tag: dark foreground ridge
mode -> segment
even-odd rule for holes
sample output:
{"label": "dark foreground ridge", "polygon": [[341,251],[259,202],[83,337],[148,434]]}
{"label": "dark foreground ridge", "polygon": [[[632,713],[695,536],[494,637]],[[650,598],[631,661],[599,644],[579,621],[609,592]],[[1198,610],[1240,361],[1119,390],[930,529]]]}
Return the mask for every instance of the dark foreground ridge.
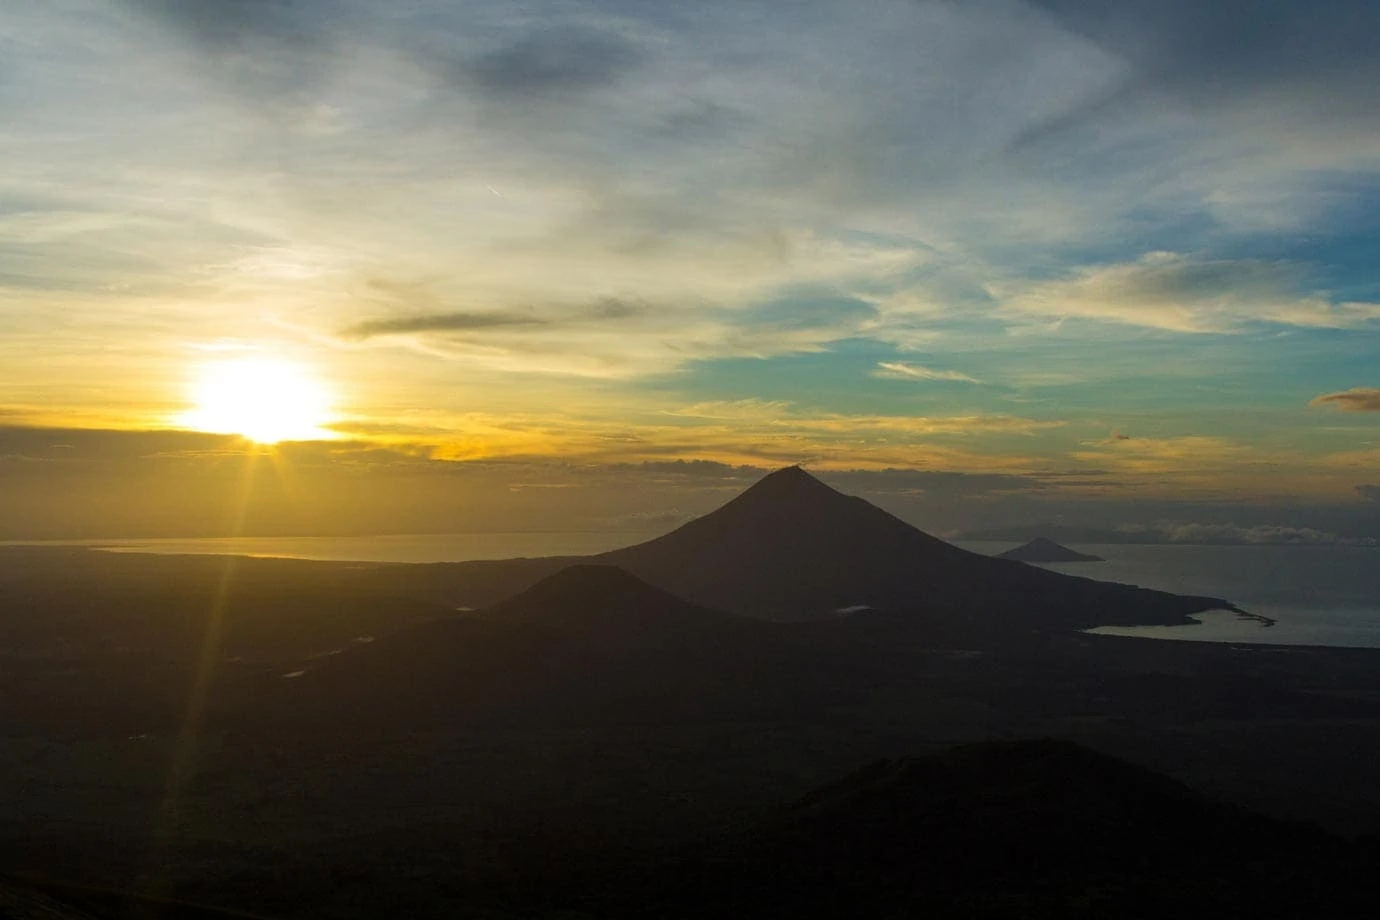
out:
{"label": "dark foreground ridge", "polygon": [[[966,745],[932,756],[881,759],[776,808],[744,827],[641,856],[615,847],[573,862],[536,860],[500,873],[436,887],[428,878],[398,913],[497,920],[573,918],[805,918],[905,917],[952,918],[1135,918],[1166,917],[1347,918],[1367,915],[1380,888],[1372,872],[1373,846],[1220,803],[1168,778],[1068,741],[1040,739]],[[127,890],[0,877],[0,919],[139,920],[256,920],[260,915],[141,897]],[[344,903],[322,913],[301,902],[282,916],[391,916]]]}
{"label": "dark foreground ridge", "polygon": [[998,554],[997,558],[1008,559],[1031,563],[1105,562],[1102,557],[1080,553],[1044,537],[1038,537],[1022,545]]}
{"label": "dark foreground ridge", "polygon": [[1373,891],[1364,850],[1310,827],[1277,821],[1209,799],[1173,780],[1070,742],[1042,739],[967,745],[935,756],[878,761],[813,792],[746,831],[713,843],[695,856],[652,873],[650,897],[657,916],[922,916],[953,917],[1346,916],[1363,891]]}

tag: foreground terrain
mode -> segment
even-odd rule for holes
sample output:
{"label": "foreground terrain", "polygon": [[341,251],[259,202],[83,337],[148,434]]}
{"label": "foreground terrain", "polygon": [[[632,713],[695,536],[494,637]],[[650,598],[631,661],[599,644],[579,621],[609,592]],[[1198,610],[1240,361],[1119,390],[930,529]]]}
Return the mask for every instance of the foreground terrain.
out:
{"label": "foreground terrain", "polygon": [[[205,557],[157,557],[50,548],[0,549],[0,781],[9,791],[0,820],[0,868],[22,880],[0,890],[0,917],[33,916],[38,897],[101,917],[132,892],[140,910],[179,915],[171,899],[274,917],[432,916],[623,916],[716,914],[842,916],[923,910],[934,916],[1133,916],[1247,905],[1259,915],[1344,914],[1347,900],[1369,895],[1360,872],[1380,831],[1380,792],[1370,770],[1380,754],[1380,651],[1168,643],[1081,634],[1108,602],[1107,622],[1180,620],[1186,611],[1226,603],[1108,587],[1003,561],[998,569],[955,555],[791,474],[750,499],[755,524],[739,548],[752,563],[711,584],[716,540],[741,531],[741,508],[660,546],[591,560],[535,560],[454,566],[384,566]],[[829,596],[827,606],[774,605],[766,618],[745,616],[750,600],[787,579],[793,565]],[[872,530],[883,551],[855,559],[831,544]],[[678,574],[657,569],[676,554],[690,561]],[[1027,737],[1064,739],[1029,743],[961,745]]]}

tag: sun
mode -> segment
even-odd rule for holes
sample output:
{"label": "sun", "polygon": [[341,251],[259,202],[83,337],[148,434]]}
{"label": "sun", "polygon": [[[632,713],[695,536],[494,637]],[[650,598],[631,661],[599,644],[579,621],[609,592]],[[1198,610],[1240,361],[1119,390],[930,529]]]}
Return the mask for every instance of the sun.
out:
{"label": "sun", "polygon": [[209,433],[234,434],[261,444],[270,444],[292,440],[319,440],[335,436],[324,426],[332,420],[332,399],[327,389],[302,366],[289,361],[261,358],[245,358],[207,364],[200,368],[192,392],[194,408],[181,417],[181,422],[191,428]]}

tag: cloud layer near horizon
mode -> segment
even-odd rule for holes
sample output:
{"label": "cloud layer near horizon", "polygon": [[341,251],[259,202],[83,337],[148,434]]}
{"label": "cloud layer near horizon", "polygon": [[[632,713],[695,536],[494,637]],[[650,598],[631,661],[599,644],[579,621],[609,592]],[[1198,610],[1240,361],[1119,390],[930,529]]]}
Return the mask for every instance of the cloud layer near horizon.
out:
{"label": "cloud layer near horizon", "polygon": [[[285,444],[270,454],[227,436],[195,433],[0,427],[0,540],[306,535],[319,536],[383,533],[467,533],[565,530],[631,534],[629,541],[662,532],[725,503],[770,470],[767,465],[675,460],[562,462],[542,457],[457,460],[413,447],[391,448],[360,440]],[[1380,538],[1380,522],[1371,505],[1331,502],[1260,505],[1251,502],[1191,501],[1137,493],[1125,473],[1073,464],[1063,469],[976,473],[884,467],[861,469],[810,467],[813,473],[845,493],[860,495],[922,528],[947,537],[990,530],[999,540],[1042,531],[1065,539],[1104,542],[1359,543]]]}

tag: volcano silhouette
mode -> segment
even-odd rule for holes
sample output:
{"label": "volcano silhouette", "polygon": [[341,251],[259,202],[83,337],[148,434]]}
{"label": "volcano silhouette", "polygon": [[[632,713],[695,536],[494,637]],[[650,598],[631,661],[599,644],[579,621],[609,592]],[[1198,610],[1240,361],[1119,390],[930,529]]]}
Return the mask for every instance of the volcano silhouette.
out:
{"label": "volcano silhouette", "polygon": [[[362,576],[359,589],[471,608],[488,608],[573,565],[592,563],[621,569],[652,586],[696,606],[759,619],[794,621],[833,619],[852,611],[874,623],[886,618],[910,627],[926,627],[961,641],[1005,637],[1032,630],[1068,630],[1104,625],[1174,625],[1191,623],[1190,613],[1234,607],[1221,598],[1182,596],[1058,573],[1014,561],[969,552],[921,531],[861,498],[843,495],[796,466],[772,472],[724,506],[661,537],[597,556],[500,560],[464,563],[382,567]],[[587,572],[569,594],[597,594],[607,586]]]}
{"label": "volcano silhouette", "polygon": [[771,473],[726,505],[659,538],[597,557],[693,603],[744,615],[786,620],[817,619],[865,608],[953,626],[965,625],[985,631],[1027,627],[1083,628],[1098,625],[1188,622],[1187,614],[1231,605],[1219,598],[1187,597],[1066,575],[965,551],[914,527],[862,499],[841,494],[796,466]]}

